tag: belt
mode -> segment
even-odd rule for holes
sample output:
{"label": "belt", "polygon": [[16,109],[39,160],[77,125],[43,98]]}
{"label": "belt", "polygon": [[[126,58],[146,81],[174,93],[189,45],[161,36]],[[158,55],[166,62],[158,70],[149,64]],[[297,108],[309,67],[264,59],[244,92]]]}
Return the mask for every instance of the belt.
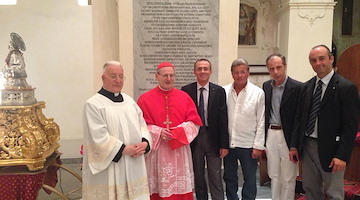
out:
{"label": "belt", "polygon": [[282,128],[282,126],[280,125],[276,125],[270,124],[270,129],[279,130],[283,129]]}
{"label": "belt", "polygon": [[316,138],[307,136],[304,138],[306,138],[310,141],[314,142],[318,142],[317,141],[318,138]]}

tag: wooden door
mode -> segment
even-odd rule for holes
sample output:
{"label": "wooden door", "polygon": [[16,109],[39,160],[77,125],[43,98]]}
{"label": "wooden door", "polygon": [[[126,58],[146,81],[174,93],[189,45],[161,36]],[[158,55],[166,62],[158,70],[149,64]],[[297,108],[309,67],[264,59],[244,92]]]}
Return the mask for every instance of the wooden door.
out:
{"label": "wooden door", "polygon": [[351,81],[356,84],[359,91],[360,93],[360,43],[358,44],[353,45],[346,49],[344,51],[340,56],[336,64],[337,71],[338,73]]}
{"label": "wooden door", "polygon": [[[338,60],[336,65],[337,71],[339,74],[356,84],[360,93],[360,44],[355,44],[346,49],[341,55]],[[350,161],[347,165],[347,168],[345,174],[345,179],[355,181],[360,181],[360,154],[360,144],[355,144]]]}

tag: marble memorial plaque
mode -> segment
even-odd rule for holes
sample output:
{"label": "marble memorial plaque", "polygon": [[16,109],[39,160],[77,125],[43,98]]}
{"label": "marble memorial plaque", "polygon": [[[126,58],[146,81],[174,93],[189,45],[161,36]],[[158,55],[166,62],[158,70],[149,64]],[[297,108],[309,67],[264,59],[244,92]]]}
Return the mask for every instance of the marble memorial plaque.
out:
{"label": "marble memorial plaque", "polygon": [[134,99],[137,99],[140,95],[149,90],[154,88],[157,84],[155,76],[157,65],[165,61],[174,64],[176,72],[175,87],[179,89],[183,85],[196,81],[193,71],[193,63],[198,59],[205,58],[211,61],[212,65],[212,72],[211,81],[216,83],[218,71],[218,48],[219,26],[219,1],[209,0],[133,0],[134,35]]}

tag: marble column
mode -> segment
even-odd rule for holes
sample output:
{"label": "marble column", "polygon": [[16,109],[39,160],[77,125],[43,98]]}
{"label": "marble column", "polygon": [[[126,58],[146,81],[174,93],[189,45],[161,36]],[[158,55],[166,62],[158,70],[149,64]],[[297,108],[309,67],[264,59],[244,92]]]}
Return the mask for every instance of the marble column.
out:
{"label": "marble column", "polygon": [[320,44],[326,45],[331,48],[333,29],[333,15],[334,7],[336,3],[332,0],[320,0],[315,2],[310,0],[291,0],[285,3],[284,2],[279,5],[279,9],[276,14],[278,22],[277,25],[277,34],[276,45],[280,50],[280,52],[286,56],[288,61],[288,74],[292,77],[301,81],[305,81],[315,75],[309,62],[308,57],[310,51],[313,46]]}

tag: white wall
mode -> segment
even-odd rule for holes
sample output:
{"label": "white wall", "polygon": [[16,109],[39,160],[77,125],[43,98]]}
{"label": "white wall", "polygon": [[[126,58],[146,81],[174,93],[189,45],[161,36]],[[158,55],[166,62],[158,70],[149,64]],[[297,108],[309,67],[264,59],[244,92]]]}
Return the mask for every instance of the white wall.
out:
{"label": "white wall", "polygon": [[46,102],[46,107],[43,111],[46,117],[53,118],[60,127],[60,150],[63,154],[63,158],[76,157],[80,157],[79,150],[82,139],[82,110],[84,102],[94,93],[93,88],[94,83],[93,76],[92,17],[91,6],[82,7],[77,5],[77,0],[18,0],[15,6],[0,6],[0,60],[5,60],[8,53],[7,45],[9,44],[11,32],[16,32],[22,37],[27,47],[24,55],[28,77],[27,81],[31,86],[36,88],[35,93],[37,100]]}
{"label": "white wall", "polygon": [[[324,44],[331,47],[333,24],[333,10],[335,4],[333,0],[324,0],[317,2],[307,2],[304,0],[300,3],[294,0],[292,0],[288,5],[284,6],[284,11],[283,16],[279,18],[280,30],[279,35],[280,35],[280,51],[287,56],[288,63],[288,73],[291,77],[303,82],[308,80],[315,75],[315,74],[308,60],[308,56],[311,49],[314,45]],[[281,38],[286,38],[286,40],[282,39]]]}
{"label": "white wall", "polygon": [[[94,71],[94,92],[98,91],[102,87],[102,82],[100,76],[102,73],[102,67],[106,61],[113,60],[119,60],[119,27],[117,5],[117,0],[101,0],[97,1],[92,1],[92,17],[93,45],[94,59],[93,57]],[[127,70],[125,68],[125,74],[128,78]]]}
{"label": "white wall", "polygon": [[126,0],[118,0],[118,10],[119,32],[119,59],[124,68],[124,72],[126,79],[122,91],[123,92],[133,97],[133,83],[134,81],[133,76],[134,70],[133,37],[133,12],[132,1]]}
{"label": "white wall", "polygon": [[220,1],[219,16],[219,56],[218,61],[219,65],[218,76],[218,85],[226,85],[233,82],[230,70],[232,62],[238,57],[238,38],[239,10],[240,0],[232,0],[230,1]]}

